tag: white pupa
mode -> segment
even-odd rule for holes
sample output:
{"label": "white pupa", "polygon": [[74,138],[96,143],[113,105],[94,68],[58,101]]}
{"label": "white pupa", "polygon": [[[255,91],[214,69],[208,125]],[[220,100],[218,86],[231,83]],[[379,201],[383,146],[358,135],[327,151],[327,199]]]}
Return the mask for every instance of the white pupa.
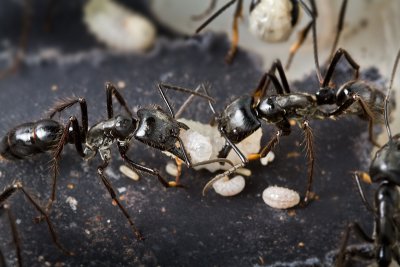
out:
{"label": "white pupa", "polygon": [[299,194],[295,191],[284,187],[274,186],[270,186],[263,191],[262,197],[265,203],[271,207],[273,208],[280,209],[288,209],[293,207],[299,204],[300,200],[300,198]]}
{"label": "white pupa", "polygon": [[89,30],[99,41],[116,50],[126,52],[141,52],[147,50],[154,44],[156,35],[156,30],[153,24],[143,16],[134,12],[112,0],[88,0],[84,7],[83,14],[83,19]]}

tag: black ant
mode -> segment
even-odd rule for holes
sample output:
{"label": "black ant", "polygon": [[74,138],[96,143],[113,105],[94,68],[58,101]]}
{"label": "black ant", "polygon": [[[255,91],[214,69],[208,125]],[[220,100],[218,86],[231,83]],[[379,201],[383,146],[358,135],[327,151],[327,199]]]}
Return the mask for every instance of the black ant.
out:
{"label": "black ant", "polygon": [[[400,56],[400,50],[399,50],[393,67],[391,79],[388,92],[385,99],[384,118],[389,141],[376,152],[375,156],[370,165],[369,174],[361,172],[355,172],[354,177],[356,181],[359,193],[366,208],[374,214],[375,222],[375,229],[372,237],[367,234],[356,221],[348,225],[339,253],[335,266],[344,266],[346,256],[359,256],[367,259],[371,259],[375,258],[380,267],[384,267],[389,266],[393,258],[400,265],[399,235],[400,227],[399,214],[400,216],[400,194],[398,190],[400,183],[400,134],[392,136],[389,122],[388,107],[394,78]],[[357,248],[347,249],[347,243],[352,229],[358,236],[366,242],[375,244],[373,253],[367,253],[364,251],[359,251]],[[367,200],[360,182],[360,178],[379,185],[375,192],[374,204],[374,208]]]}
{"label": "black ant", "polygon": [[[49,118],[35,122],[22,124],[14,128],[6,134],[0,144],[0,154],[3,158],[11,160],[22,159],[48,151],[53,151],[53,176],[52,193],[46,211],[50,209],[55,198],[58,164],[64,145],[68,143],[74,144],[79,155],[86,159],[90,159],[99,153],[103,162],[97,169],[99,175],[113,200],[124,214],[138,239],[143,239],[128,213],[119,201],[111,184],[104,174],[104,170],[109,164],[111,157],[110,147],[116,142],[120,155],[127,165],[131,168],[157,176],[158,180],[166,187],[182,187],[176,182],[168,182],[160,175],[158,171],[139,164],[130,159],[127,155],[130,143],[133,138],[159,150],[169,152],[184,162],[188,167],[192,167],[215,162],[222,162],[232,164],[228,159],[216,159],[192,164],[179,135],[181,129],[188,130],[188,126],[175,120],[175,115],[162,88],[172,89],[203,97],[210,101],[214,99],[185,88],[177,87],[165,84],[159,84],[158,89],[162,98],[168,107],[169,113],[165,112],[160,106],[154,105],[148,108],[142,108],[137,111],[138,119],[133,116],[124,99],[114,85],[107,83],[106,87],[108,119],[101,121],[89,128],[88,121],[87,105],[85,99],[81,98],[67,99],[56,104],[49,112]],[[81,126],[75,116],[71,116],[65,126],[53,119],[54,115],[76,104],[80,103],[81,115]],[[128,115],[114,115],[112,99],[113,95]]]}
{"label": "black ant", "polygon": [[[285,66],[287,70],[290,66],[294,56],[305,40],[311,28],[313,32],[314,49],[316,50],[316,19],[318,15],[316,5],[314,0],[309,0],[311,9],[305,4],[303,0],[252,0],[250,4],[249,26],[251,33],[260,39],[270,43],[285,42],[291,35],[300,18],[300,9],[303,8],[311,20],[299,33],[298,40],[291,46],[288,60]],[[239,38],[238,27],[238,22],[241,17],[242,19],[243,0],[231,0],[224,5],[206,20],[202,25],[197,28],[196,33],[198,33],[202,30],[223,12],[236,2],[236,8],[234,14],[232,29],[232,37],[231,46],[225,58],[227,63],[231,63],[233,60],[237,51]],[[335,52],[337,43],[339,39],[343,26],[345,12],[347,5],[347,0],[343,0],[339,16],[336,35],[331,55]],[[201,19],[213,10],[216,5],[216,0],[211,0],[210,5],[204,13],[193,17],[196,20]]]}
{"label": "black ant", "polygon": [[[10,209],[10,205],[7,203],[5,203],[8,198],[12,196],[15,192],[21,191],[28,200],[39,212],[46,222],[50,232],[53,241],[59,249],[63,252],[68,255],[75,255],[63,247],[59,242],[53,225],[49,217],[46,213],[44,208],[42,208],[36,200],[32,197],[30,193],[25,190],[21,182],[16,182],[4,190],[0,195],[0,214],[3,213],[8,219],[10,226],[13,239],[13,242],[15,246],[18,266],[22,266],[22,257],[20,239],[18,234],[17,227],[14,216]],[[0,266],[6,266],[5,259],[3,255],[0,250]]]}
{"label": "black ant", "polygon": [[[375,119],[375,114],[382,112],[382,105],[384,94],[363,81],[358,80],[359,72],[359,66],[344,49],[338,49],[334,55],[323,80],[320,80],[320,89],[315,95],[301,92],[291,92],[283,67],[279,60],[274,61],[269,71],[264,74],[252,95],[241,96],[226,107],[220,115],[216,114],[213,104],[209,103],[212,111],[215,115],[219,130],[226,139],[226,145],[218,157],[225,157],[232,148],[242,160],[241,164],[214,178],[206,185],[203,192],[215,181],[226,175],[233,173],[237,167],[241,167],[249,161],[265,157],[278,143],[281,136],[289,135],[291,131],[290,120],[294,120],[300,125],[304,132],[308,159],[308,180],[304,203],[308,202],[311,193],[315,158],[314,154],[312,129],[309,124],[309,119],[323,119],[339,116],[343,114],[352,114],[369,120],[369,134],[371,142],[378,146],[373,137],[373,126]],[[259,153],[245,156],[235,145],[251,134],[261,126],[261,121],[273,124],[279,129],[275,135]],[[345,83],[337,91],[329,84],[337,64],[343,55],[355,71],[355,79]],[[277,94],[266,95],[270,82],[274,85]],[[327,110],[326,106],[337,106],[332,110]],[[277,70],[281,80],[281,83],[275,74]],[[318,78],[321,76],[319,69],[317,69]]]}

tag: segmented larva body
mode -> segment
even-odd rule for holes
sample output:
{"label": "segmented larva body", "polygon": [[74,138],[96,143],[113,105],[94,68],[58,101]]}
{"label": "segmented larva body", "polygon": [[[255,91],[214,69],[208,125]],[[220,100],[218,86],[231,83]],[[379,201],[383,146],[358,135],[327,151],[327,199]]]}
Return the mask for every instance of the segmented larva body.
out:
{"label": "segmented larva body", "polygon": [[[216,126],[211,126],[203,123],[185,119],[179,119],[179,121],[184,123],[189,126],[189,130],[181,132],[180,136],[184,144],[186,149],[190,156],[193,163],[195,163],[211,159],[215,159],[225,144],[225,139],[220,134]],[[258,130],[238,144],[237,146],[245,155],[259,152],[261,145],[262,130],[258,128]],[[228,164],[222,165],[218,163],[213,163],[211,164],[198,166],[194,169],[199,169],[204,168],[212,172],[219,170],[226,170],[232,167]],[[233,150],[228,155],[227,159],[229,159],[235,165],[241,163],[240,159]]]}
{"label": "segmented larva body", "polygon": [[224,178],[220,179],[214,183],[213,182],[213,187],[216,193],[223,196],[233,196],[238,194],[243,191],[243,190],[245,186],[245,180],[242,175],[241,177],[240,175],[234,177],[230,179],[226,175]]}
{"label": "segmented larva body", "polygon": [[261,0],[255,7],[251,12],[249,16],[249,29],[252,34],[258,37],[258,38],[267,42],[283,42],[287,40],[290,36],[294,27],[292,20],[292,12],[293,6],[292,1],[288,0]]}
{"label": "segmented larva body", "polygon": [[154,26],[151,22],[141,15],[133,12],[112,0],[89,0],[84,7],[84,17],[83,19],[89,30],[97,39],[113,49],[126,52],[139,52],[147,50],[155,43],[156,31]]}
{"label": "segmented larva body", "polygon": [[265,203],[271,207],[278,209],[286,209],[291,208],[299,204],[300,200],[300,196],[299,195],[296,191],[283,187],[274,186],[270,186],[263,191],[262,197]]}

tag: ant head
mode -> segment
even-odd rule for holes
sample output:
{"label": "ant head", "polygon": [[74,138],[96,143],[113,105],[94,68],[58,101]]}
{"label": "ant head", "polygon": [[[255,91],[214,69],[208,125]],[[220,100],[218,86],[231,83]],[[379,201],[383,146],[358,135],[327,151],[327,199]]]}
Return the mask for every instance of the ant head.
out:
{"label": "ant head", "polygon": [[335,104],[336,102],[336,94],[333,88],[327,87],[323,88],[321,88],[316,94],[317,103],[318,105],[331,104]]}
{"label": "ant head", "polygon": [[219,127],[233,143],[237,143],[241,141],[251,134],[261,126],[261,124],[254,109],[252,107],[252,97],[247,95],[239,98],[234,101],[229,105],[223,111],[218,119],[218,125]]}
{"label": "ant head", "polygon": [[400,134],[396,134],[398,135],[393,136],[390,141],[383,146],[380,150],[378,150],[371,164],[370,169],[370,175],[373,182],[389,181],[396,184],[396,185],[400,186],[400,171],[399,167],[400,163]]}
{"label": "ant head", "polygon": [[136,127],[137,121],[135,118],[133,118],[121,115],[117,115],[115,119],[115,133],[118,138],[126,138],[133,133]]}

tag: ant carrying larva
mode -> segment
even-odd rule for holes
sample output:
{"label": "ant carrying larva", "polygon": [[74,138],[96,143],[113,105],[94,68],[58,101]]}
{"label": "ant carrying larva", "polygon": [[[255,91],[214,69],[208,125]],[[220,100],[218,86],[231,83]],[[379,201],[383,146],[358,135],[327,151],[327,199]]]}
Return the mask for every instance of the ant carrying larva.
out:
{"label": "ant carrying larva", "polygon": [[[128,221],[137,239],[142,240],[143,238],[130,216],[117,197],[117,195],[105,173],[105,170],[111,161],[111,146],[116,142],[121,157],[130,168],[156,176],[165,187],[178,187],[182,186],[176,181],[167,182],[157,170],[149,168],[130,159],[127,154],[130,144],[133,139],[162,151],[167,151],[175,156],[189,167],[193,167],[214,162],[223,162],[234,166],[228,159],[214,159],[203,162],[192,163],[179,135],[182,130],[189,130],[188,126],[175,120],[172,108],[164,92],[165,88],[172,89],[206,98],[209,101],[214,101],[209,97],[186,89],[163,84],[158,84],[157,88],[170,113],[165,112],[160,106],[155,105],[138,109],[137,114],[138,118],[134,117],[122,96],[113,84],[107,82],[106,89],[108,119],[100,121],[89,128],[88,123],[87,101],[83,98],[76,98],[61,100],[49,111],[49,118],[35,122],[22,124],[15,127],[5,135],[0,144],[0,154],[3,158],[11,160],[22,159],[48,151],[53,152],[53,177],[52,192],[46,208],[47,214],[56,198],[56,185],[60,156],[65,144],[71,143],[75,145],[75,149],[82,158],[89,160],[99,153],[103,163],[97,167],[98,175],[111,197]],[[53,119],[54,115],[78,103],[80,104],[81,116],[81,126],[75,116],[71,116],[65,126]],[[113,101],[114,96],[128,115],[114,115]]]}

